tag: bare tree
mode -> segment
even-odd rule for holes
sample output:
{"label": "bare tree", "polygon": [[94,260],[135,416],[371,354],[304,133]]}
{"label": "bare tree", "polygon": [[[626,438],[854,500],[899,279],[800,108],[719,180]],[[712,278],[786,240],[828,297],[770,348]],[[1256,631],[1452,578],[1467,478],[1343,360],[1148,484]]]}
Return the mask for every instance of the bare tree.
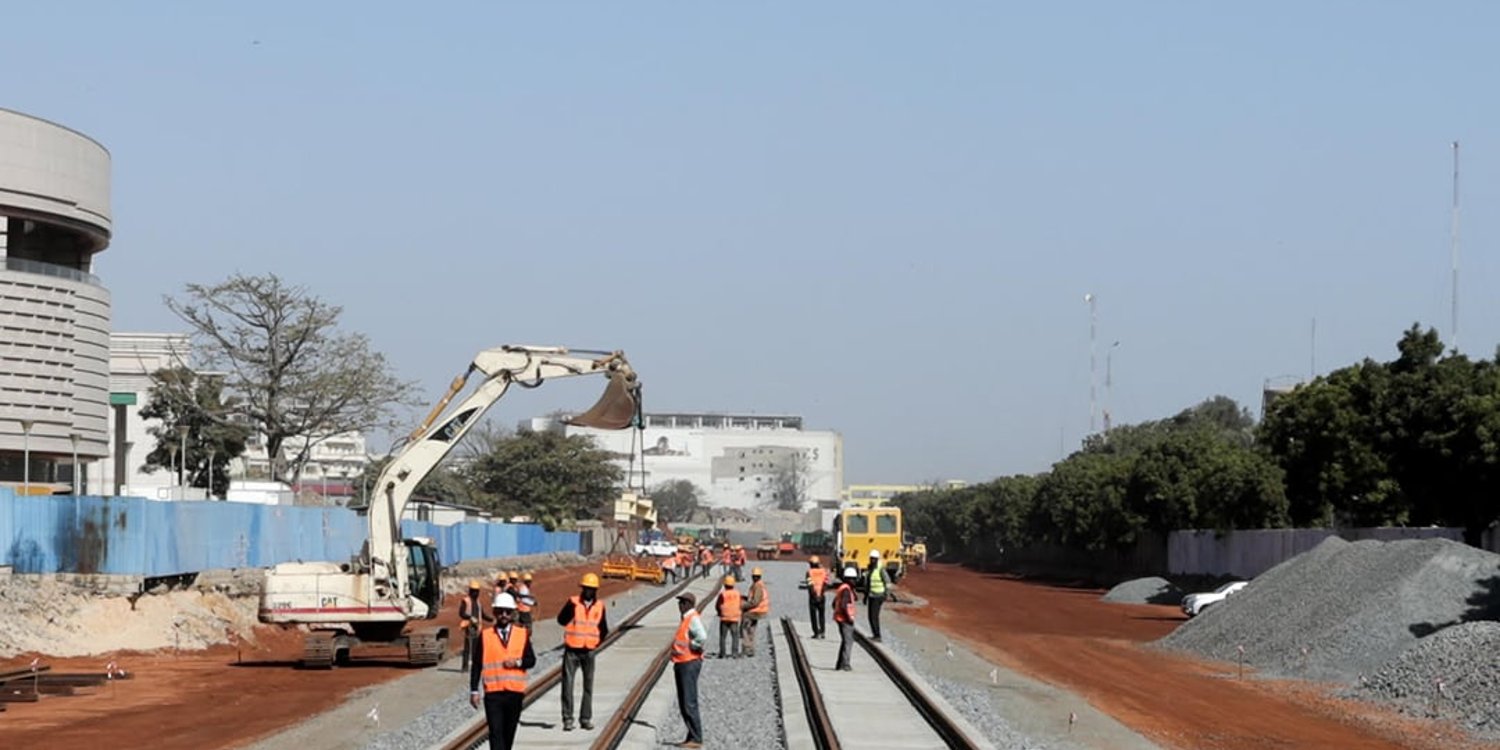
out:
{"label": "bare tree", "polygon": [[798,449],[792,449],[780,459],[770,482],[771,496],[765,504],[778,510],[789,511],[801,511],[806,502],[811,479],[808,467],[809,462],[805,453]]}
{"label": "bare tree", "polygon": [[397,379],[383,355],[371,350],[367,336],[336,330],[342,309],[310,294],[304,287],[288,285],[275,275],[247,276],[237,274],[215,285],[188,284],[181,298],[166,298],[166,305],[193,329],[194,347],[208,367],[224,371],[226,387],[242,399],[247,426],[263,435],[274,477],[285,446],[291,449],[283,476],[296,483],[314,445],[341,433],[395,427],[396,407],[413,404],[414,385]]}

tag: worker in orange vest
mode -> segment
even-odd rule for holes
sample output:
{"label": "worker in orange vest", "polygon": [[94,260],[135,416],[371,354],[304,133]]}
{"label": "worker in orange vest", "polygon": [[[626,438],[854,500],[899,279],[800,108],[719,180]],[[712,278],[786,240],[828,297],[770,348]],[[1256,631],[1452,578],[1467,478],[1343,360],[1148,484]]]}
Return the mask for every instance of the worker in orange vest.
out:
{"label": "worker in orange vest", "polygon": [[534,667],[536,660],[528,630],[512,625],[516,612],[516,602],[510,594],[500,594],[494,598],[492,607],[495,626],[484,630],[475,653],[470,674],[470,704],[477,709],[483,702],[489,733],[489,745],[492,750],[510,750],[513,746],[527,684],[526,671]]}
{"label": "worker in orange vest", "polygon": [[733,553],[732,550],[732,545],[725,543],[722,550],[721,557],[721,575],[733,575],[732,564]]}
{"label": "worker in orange vest", "polygon": [[696,608],[696,596],[691,593],[683,593],[677,597],[681,619],[672,644],[671,658],[679,710],[688,732],[687,738],[676,746],[688,748],[702,748],[703,733],[698,700],[698,683],[706,647],[707,631]]}
{"label": "worker in orange vest", "polygon": [[479,602],[483,584],[476,579],[470,582],[467,596],[460,601],[459,609],[460,625],[464,637],[461,659],[461,672],[468,669],[471,655],[479,638],[485,622],[492,621],[491,617]]}
{"label": "worker in orange vest", "polygon": [[820,559],[816,554],[809,558],[809,568],[804,582],[809,596],[809,609],[812,638],[817,639],[826,639],[826,626],[825,613],[826,601],[827,571],[821,567]]}
{"label": "worker in orange vest", "polygon": [[743,578],[743,567],[747,560],[747,554],[742,545],[735,545],[732,558],[732,573],[738,578]]}
{"label": "worker in orange vest", "polygon": [[574,674],[581,669],[583,677],[582,694],[578,713],[579,723],[584,730],[592,730],[592,697],[595,667],[595,652],[609,632],[606,606],[598,599],[599,577],[593,573],[587,573],[580,579],[580,594],[567,600],[555,619],[564,629],[564,641],[561,707],[564,731],[572,731],[574,727]]}
{"label": "worker in orange vest", "polygon": [[751,658],[755,657],[757,631],[759,622],[769,614],[770,606],[769,594],[766,585],[762,580],[762,568],[752,568],[752,581],[745,607],[744,619],[741,626],[742,630],[743,650],[746,657]]}
{"label": "worker in orange vest", "polygon": [[659,564],[664,573],[664,580],[674,583],[677,581],[677,554],[674,553],[660,558]]}
{"label": "worker in orange vest", "polygon": [[859,577],[859,569],[851,564],[843,572],[843,579],[837,590],[833,606],[833,618],[839,630],[841,641],[836,669],[842,671],[852,671],[850,664],[850,654],[852,649],[856,598],[854,586]]}
{"label": "worker in orange vest", "polygon": [[700,545],[699,552],[700,577],[706,577],[710,574],[713,557],[711,549],[705,545]]}
{"label": "worker in orange vest", "polygon": [[736,580],[733,575],[725,575],[723,582],[723,586],[716,602],[716,609],[719,619],[719,644],[718,659],[726,658],[726,644],[731,644],[730,650],[735,658],[741,658],[740,626],[742,617],[742,594],[735,588]]}
{"label": "worker in orange vest", "polygon": [[534,577],[532,572],[528,571],[522,574],[515,596],[518,610],[518,624],[530,631],[533,625],[533,610],[537,604],[531,588]]}

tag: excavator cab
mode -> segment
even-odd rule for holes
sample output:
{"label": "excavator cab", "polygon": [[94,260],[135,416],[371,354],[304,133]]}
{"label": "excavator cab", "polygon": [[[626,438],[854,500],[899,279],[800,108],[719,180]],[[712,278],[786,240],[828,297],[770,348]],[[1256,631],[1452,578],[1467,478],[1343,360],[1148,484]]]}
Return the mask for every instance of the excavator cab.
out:
{"label": "excavator cab", "polygon": [[427,619],[433,619],[439,615],[442,594],[440,584],[440,576],[441,566],[438,553],[431,541],[424,538],[402,540],[407,547],[410,589],[413,595],[427,605]]}

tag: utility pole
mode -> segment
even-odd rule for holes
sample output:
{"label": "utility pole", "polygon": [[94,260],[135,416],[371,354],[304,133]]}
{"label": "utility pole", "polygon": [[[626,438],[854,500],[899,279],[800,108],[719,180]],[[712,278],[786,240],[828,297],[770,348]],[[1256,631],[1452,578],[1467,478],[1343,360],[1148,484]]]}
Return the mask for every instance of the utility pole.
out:
{"label": "utility pole", "polygon": [[1105,387],[1106,395],[1103,413],[1103,426],[1106,437],[1111,429],[1113,400],[1112,397],[1112,357],[1115,349],[1120,345],[1120,341],[1114,341],[1107,352],[1106,359],[1106,368]]}
{"label": "utility pole", "polygon": [[1097,297],[1091,293],[1086,293],[1084,299],[1089,304],[1090,320],[1090,424],[1089,431],[1091,435],[1096,431],[1097,413],[1097,393],[1098,381],[1096,348],[1097,320]]}
{"label": "utility pole", "polygon": [[1460,231],[1459,163],[1460,147],[1459,142],[1455,140],[1452,144],[1453,160],[1453,169],[1451,235],[1451,272],[1452,278],[1450,343],[1452,351],[1457,352],[1459,347],[1458,325],[1459,309],[1459,245]]}

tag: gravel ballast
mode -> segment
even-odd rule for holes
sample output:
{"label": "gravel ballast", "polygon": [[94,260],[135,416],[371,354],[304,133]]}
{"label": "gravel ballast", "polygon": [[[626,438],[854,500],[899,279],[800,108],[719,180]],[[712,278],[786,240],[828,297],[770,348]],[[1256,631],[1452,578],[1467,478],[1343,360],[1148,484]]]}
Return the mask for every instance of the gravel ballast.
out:
{"label": "gravel ballast", "polygon": [[[1242,646],[1244,662],[1270,674],[1351,683],[1376,671],[1425,636],[1449,624],[1493,616],[1493,582],[1500,565],[1500,556],[1445,539],[1348,542],[1335,537],[1255,578],[1243,591],[1208,609],[1157,643],[1218,660],[1235,661]],[[1420,692],[1420,685],[1402,687]]]}
{"label": "gravel ballast", "polygon": [[1489,739],[1500,739],[1500,622],[1477,621],[1452,626],[1422,639],[1351,690],[1349,695],[1391,703],[1410,715],[1452,720]]}
{"label": "gravel ballast", "polygon": [[1126,581],[1115,586],[1102,596],[1103,601],[1115,603],[1142,604],[1179,604],[1185,594],[1178,587],[1165,579],[1158,577],[1147,577]]}

